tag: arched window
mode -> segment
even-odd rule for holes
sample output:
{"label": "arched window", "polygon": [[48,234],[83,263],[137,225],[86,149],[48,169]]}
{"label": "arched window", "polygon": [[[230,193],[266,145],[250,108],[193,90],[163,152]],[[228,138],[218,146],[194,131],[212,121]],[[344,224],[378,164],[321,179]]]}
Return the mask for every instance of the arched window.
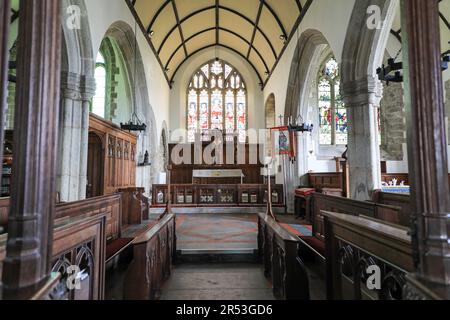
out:
{"label": "arched window", "polygon": [[240,142],[245,143],[246,139],[247,121],[247,95],[246,86],[242,77],[232,66],[225,62],[220,60],[214,60],[204,65],[194,73],[188,88],[187,97],[188,104],[187,109],[187,119],[188,141],[194,142],[196,133],[201,132],[204,140],[208,140],[210,130],[219,130],[230,136],[237,133]]}
{"label": "arched window", "polygon": [[337,61],[331,56],[326,62],[320,70],[318,82],[319,106],[320,136],[320,145],[347,145],[348,131],[347,112],[340,93],[340,80],[339,67]]}
{"label": "arched window", "polygon": [[107,77],[106,64],[104,56],[100,53],[98,53],[96,61],[95,75],[96,87],[96,92],[92,104],[92,113],[93,113],[103,118],[107,115],[105,113],[106,107],[106,86],[107,82],[106,77]]}

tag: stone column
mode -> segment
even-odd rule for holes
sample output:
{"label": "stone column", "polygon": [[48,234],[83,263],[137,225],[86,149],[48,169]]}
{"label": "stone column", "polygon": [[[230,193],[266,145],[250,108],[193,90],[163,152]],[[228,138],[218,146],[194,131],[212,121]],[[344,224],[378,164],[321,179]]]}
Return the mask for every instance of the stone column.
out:
{"label": "stone column", "polygon": [[[7,109],[7,102],[8,70],[8,42],[10,19],[10,0],[5,0],[0,3],[0,23],[1,27],[0,38],[0,159],[4,160],[3,159],[4,130],[4,125],[6,120],[5,117]],[[0,299],[2,299],[2,283],[0,277]],[[2,178],[2,172],[0,172],[0,181]]]}
{"label": "stone column", "polygon": [[445,299],[450,299],[450,200],[448,174],[448,161],[445,127],[445,112],[441,63],[439,1],[407,0],[402,0],[403,24],[403,42],[405,86],[405,102],[407,114],[409,167],[411,187],[412,211],[415,222],[413,226],[413,246],[417,267],[417,280]]}
{"label": "stone column", "polygon": [[358,81],[342,84],[343,97],[347,108],[348,120],[349,127],[348,134],[348,158],[350,178],[350,196],[352,199],[365,201],[371,199],[371,192],[375,189],[380,188],[381,182],[380,151],[378,140],[378,136],[377,113],[381,98],[381,83],[374,77],[370,77]]}
{"label": "stone column", "polygon": [[40,289],[49,279],[53,240],[53,223],[55,207],[55,183],[56,177],[57,139],[59,116],[60,72],[61,58],[61,0],[28,0],[21,2],[20,11],[17,66],[17,91],[15,117],[13,178],[12,182],[11,205],[8,221],[8,232],[7,253],[3,268],[3,299],[27,300]]}
{"label": "stone column", "polygon": [[60,193],[61,201],[68,202],[82,200],[86,198],[87,168],[88,145],[89,113],[90,102],[95,93],[95,80],[91,79],[72,73],[63,73],[61,86],[62,94],[61,104],[62,116],[60,144],[60,165],[58,173],[58,190]]}

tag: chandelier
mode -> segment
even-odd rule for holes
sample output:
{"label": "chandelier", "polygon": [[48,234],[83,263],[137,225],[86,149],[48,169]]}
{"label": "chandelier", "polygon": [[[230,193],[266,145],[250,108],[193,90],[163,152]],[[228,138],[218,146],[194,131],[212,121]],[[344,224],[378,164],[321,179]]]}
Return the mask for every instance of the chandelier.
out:
{"label": "chandelier", "polygon": [[[380,68],[377,69],[377,74],[380,81],[386,82],[387,86],[391,82],[395,83],[399,83],[403,82],[404,78],[403,73],[403,62],[396,62],[402,50],[401,48],[395,57],[388,59],[388,64],[386,65],[383,64]],[[444,71],[448,69],[448,64],[450,61],[450,53],[447,52],[442,55],[441,66],[441,70]]]}
{"label": "chandelier", "polygon": [[135,38],[134,49],[135,53],[134,66],[134,94],[133,113],[128,123],[121,123],[120,125],[122,130],[132,132],[130,131],[134,131],[145,132],[147,128],[146,124],[142,123],[139,118],[136,112],[137,96],[137,76],[136,78],[137,72],[137,22],[135,22],[135,34],[134,32]]}

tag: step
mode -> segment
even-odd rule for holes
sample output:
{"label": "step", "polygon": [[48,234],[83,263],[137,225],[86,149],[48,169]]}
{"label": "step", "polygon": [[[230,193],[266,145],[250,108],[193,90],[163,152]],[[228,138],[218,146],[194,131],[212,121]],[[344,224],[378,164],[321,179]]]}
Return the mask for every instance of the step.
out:
{"label": "step", "polygon": [[258,250],[252,249],[238,249],[216,250],[177,250],[177,262],[184,263],[212,263],[235,262],[245,262],[252,263],[257,262],[258,258]]}

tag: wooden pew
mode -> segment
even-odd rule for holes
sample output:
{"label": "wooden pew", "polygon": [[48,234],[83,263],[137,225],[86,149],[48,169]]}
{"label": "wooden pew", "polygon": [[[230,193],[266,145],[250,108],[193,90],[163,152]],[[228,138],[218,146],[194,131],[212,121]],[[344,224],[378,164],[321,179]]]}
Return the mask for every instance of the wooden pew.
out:
{"label": "wooden pew", "polygon": [[67,269],[71,266],[78,266],[84,277],[81,279],[81,289],[77,290],[68,290],[66,298],[70,300],[102,300],[104,297],[105,263],[106,225],[106,214],[90,215],[84,215],[59,219],[55,221],[54,237],[53,244],[53,255],[52,272],[58,272],[62,274],[62,282],[67,283]]}
{"label": "wooden pew", "polygon": [[[327,295],[328,300],[402,300],[406,274],[415,270],[414,266],[411,239],[407,229],[386,224],[367,217],[341,214],[337,213],[323,212],[325,227],[326,251]],[[366,284],[373,272],[367,269],[372,266],[377,266],[380,271],[381,290],[370,290]]]}
{"label": "wooden pew", "polygon": [[126,273],[124,284],[124,299],[129,300],[155,300],[159,298],[161,287],[164,281],[170,277],[173,263],[176,253],[175,215],[169,214],[164,216],[161,220],[132,242],[134,255],[131,263]]}
{"label": "wooden pew", "polygon": [[[63,218],[56,219],[54,225],[52,272],[61,274],[60,281],[64,289],[61,295],[58,299],[77,300],[101,300],[104,296],[105,260],[106,224],[106,214],[91,215],[67,216]],[[68,290],[66,285],[68,277],[67,271],[70,266],[77,266],[80,270],[83,276],[80,290]],[[6,246],[7,234],[0,235],[0,275],[1,277],[2,264],[6,256]]]}
{"label": "wooden pew", "polygon": [[[0,229],[4,228],[3,229],[3,232],[7,232],[8,216],[9,212],[10,202],[9,198],[0,198]],[[1,235],[1,231],[0,233]]]}
{"label": "wooden pew", "polygon": [[314,188],[318,192],[330,195],[341,196],[345,196],[345,189],[346,189],[344,181],[344,173],[340,172],[335,173],[308,173],[310,187]]}
{"label": "wooden pew", "polygon": [[148,220],[149,214],[148,199],[143,195],[146,189],[142,188],[136,188],[131,188],[119,189],[118,193],[122,193],[122,218],[121,222],[123,227],[131,225],[139,225],[143,223],[143,221]]}
{"label": "wooden pew", "polygon": [[410,195],[404,194],[389,193],[381,192],[380,190],[376,190],[373,194],[372,199],[373,202],[380,204],[388,205],[397,206],[401,208],[401,212],[399,217],[400,221],[399,222],[401,225],[408,226],[411,224],[411,199]]}
{"label": "wooden pew", "polygon": [[401,207],[371,202],[360,201],[339,197],[325,195],[317,193],[314,193],[312,199],[312,208],[313,232],[316,237],[323,238],[324,232],[322,211],[328,211],[353,215],[362,215],[380,220],[389,223],[401,225],[409,227],[409,220],[410,212],[404,212]]}
{"label": "wooden pew", "polygon": [[268,216],[264,213],[258,214],[258,244],[260,259],[263,263],[266,277],[272,280],[274,294],[278,299],[285,300],[309,300],[309,283],[308,276],[303,264],[298,255],[299,243],[299,239],[293,236],[279,225],[272,217]]}

